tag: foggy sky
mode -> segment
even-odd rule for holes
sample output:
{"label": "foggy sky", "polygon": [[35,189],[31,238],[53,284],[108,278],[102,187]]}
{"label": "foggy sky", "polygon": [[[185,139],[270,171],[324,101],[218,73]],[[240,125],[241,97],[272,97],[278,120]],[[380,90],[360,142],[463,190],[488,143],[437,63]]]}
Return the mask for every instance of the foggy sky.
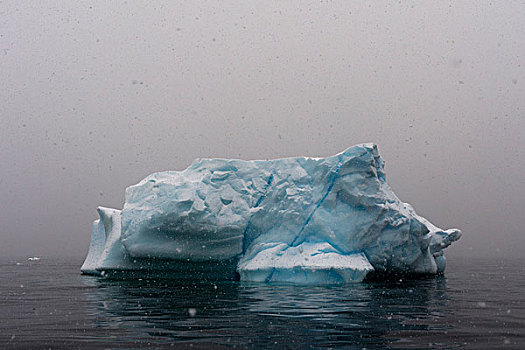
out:
{"label": "foggy sky", "polygon": [[328,156],[361,142],[375,142],[386,163],[387,180],[401,200],[411,203],[418,213],[442,228],[462,228],[465,237],[449,249],[449,255],[520,256],[525,246],[525,167],[524,163],[525,105],[525,5],[518,2],[458,1],[407,1],[395,2],[229,1],[172,2],[143,1],[35,2],[4,1],[0,3],[0,256],[86,255],[97,205],[122,208],[125,188],[155,171],[184,169],[196,158],[211,157],[261,159],[300,155]]}

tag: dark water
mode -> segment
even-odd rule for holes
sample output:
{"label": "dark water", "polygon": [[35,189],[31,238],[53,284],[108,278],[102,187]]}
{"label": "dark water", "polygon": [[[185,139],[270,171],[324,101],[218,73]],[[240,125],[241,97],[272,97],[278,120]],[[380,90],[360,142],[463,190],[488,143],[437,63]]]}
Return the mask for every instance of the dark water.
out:
{"label": "dark water", "polygon": [[491,348],[525,349],[525,261],[466,260],[450,259],[446,276],[423,280],[367,283],[334,287],[278,286],[224,282],[182,282],[163,280],[112,281],[78,274],[81,260],[45,259],[34,262],[21,259],[0,260],[0,348],[215,348],[339,348],[357,349],[394,348],[466,348],[470,349]]}

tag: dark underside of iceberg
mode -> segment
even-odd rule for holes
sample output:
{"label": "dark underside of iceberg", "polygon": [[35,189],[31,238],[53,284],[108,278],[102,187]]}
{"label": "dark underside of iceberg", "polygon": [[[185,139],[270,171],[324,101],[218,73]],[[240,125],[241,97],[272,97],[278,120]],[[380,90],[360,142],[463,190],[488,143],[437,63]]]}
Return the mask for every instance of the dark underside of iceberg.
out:
{"label": "dark underside of iceberg", "polygon": [[385,181],[384,164],[374,144],[360,144],[352,147],[337,155],[325,158],[300,157],[262,161],[251,161],[220,159],[198,159],[185,170],[154,173],[137,184],[126,189],[125,203],[122,210],[98,208],[100,219],[94,222],[88,255],[81,269],[82,273],[105,276],[123,274],[131,276],[147,274],[161,274],[179,278],[239,278],[243,281],[315,284],[359,282],[372,272],[382,274],[436,274],[444,272],[446,263],[442,250],[461,237],[461,232],[456,229],[442,230],[416,214],[410,205],[399,200]]}

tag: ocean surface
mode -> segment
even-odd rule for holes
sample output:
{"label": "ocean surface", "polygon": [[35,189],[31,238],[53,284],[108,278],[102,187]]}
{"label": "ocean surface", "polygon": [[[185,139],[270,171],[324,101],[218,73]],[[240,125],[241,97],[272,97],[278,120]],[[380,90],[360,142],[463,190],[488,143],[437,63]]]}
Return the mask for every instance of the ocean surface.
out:
{"label": "ocean surface", "polygon": [[331,287],[249,284],[238,282],[180,281],[164,279],[150,280],[112,280],[80,275],[81,259],[61,259],[43,258],[39,261],[28,261],[26,256],[16,259],[0,259],[0,348],[38,349],[75,348],[166,348],[189,349],[272,348],[286,349],[321,348],[374,349],[525,349],[525,260],[504,260],[449,258],[446,275],[429,279],[381,281]]}

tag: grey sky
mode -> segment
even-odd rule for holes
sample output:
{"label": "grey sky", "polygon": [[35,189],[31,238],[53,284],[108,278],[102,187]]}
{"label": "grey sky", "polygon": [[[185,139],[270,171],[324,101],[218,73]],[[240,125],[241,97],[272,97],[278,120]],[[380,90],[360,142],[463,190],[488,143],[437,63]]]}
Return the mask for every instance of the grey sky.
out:
{"label": "grey sky", "polygon": [[387,178],[397,195],[438,226],[462,228],[465,237],[450,249],[450,255],[520,255],[525,248],[525,157],[525,5],[519,2],[457,1],[348,2],[272,1],[209,1],[163,2],[145,1],[33,2],[5,1],[0,3],[0,167],[0,255],[85,255],[89,244],[91,226],[98,205],[122,208],[125,188],[154,171],[183,169],[196,157],[270,158],[299,155],[322,156],[334,154],[356,143],[376,142],[386,163]]}

